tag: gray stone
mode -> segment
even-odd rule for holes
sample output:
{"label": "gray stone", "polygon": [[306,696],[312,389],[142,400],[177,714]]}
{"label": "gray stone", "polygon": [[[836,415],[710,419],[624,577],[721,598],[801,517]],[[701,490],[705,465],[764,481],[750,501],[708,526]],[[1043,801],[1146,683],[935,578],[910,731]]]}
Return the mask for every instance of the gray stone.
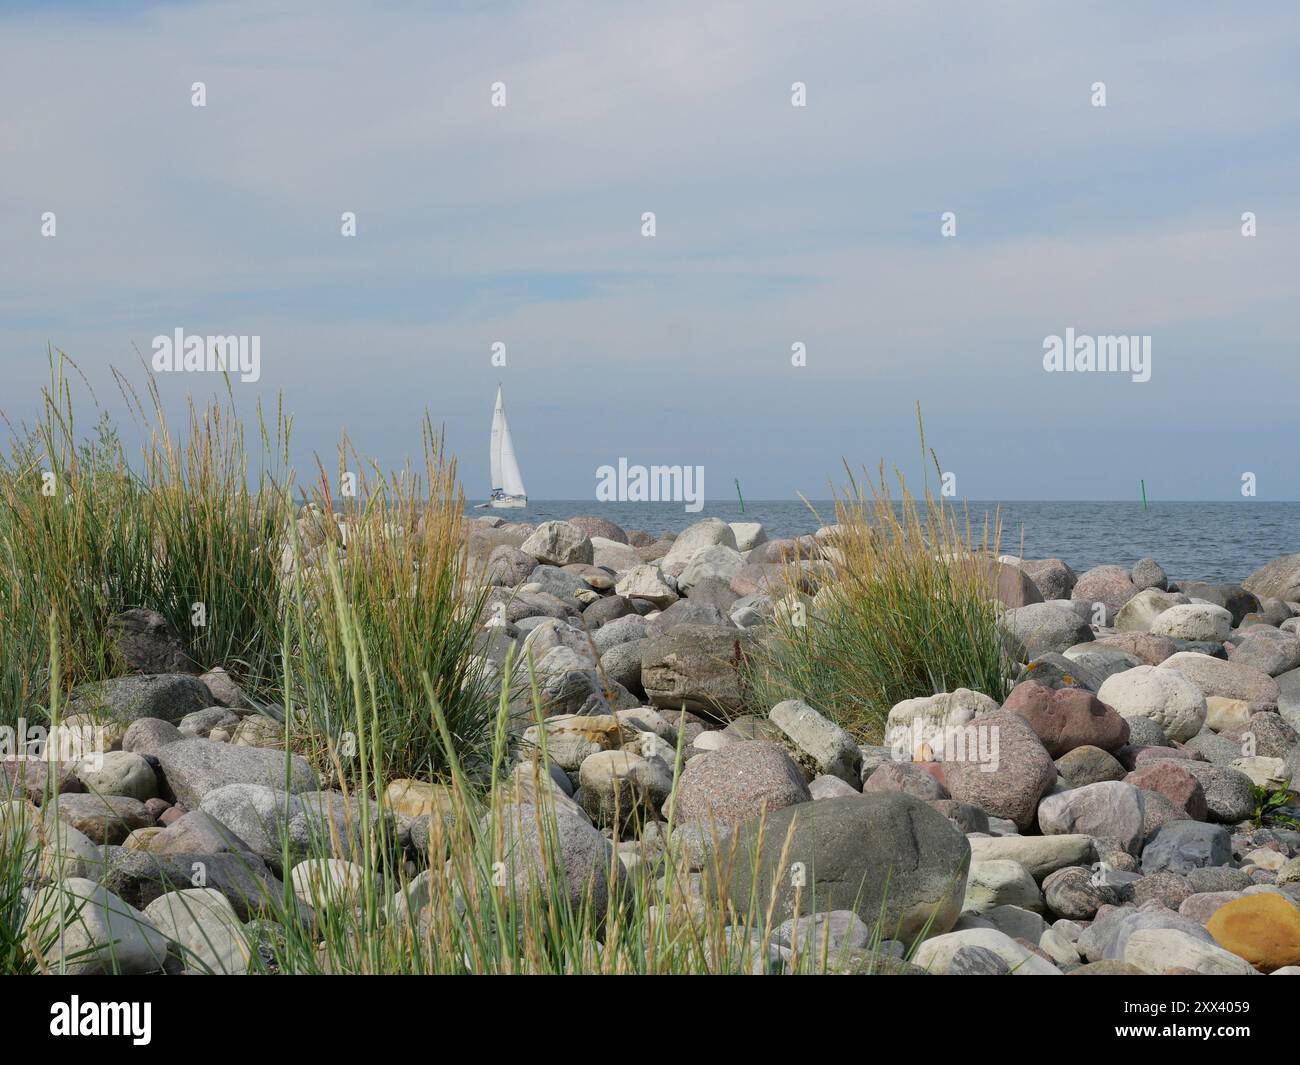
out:
{"label": "gray stone", "polygon": [[824,717],[806,703],[793,699],[780,702],[770,710],[769,719],[780,729],[800,760],[805,763],[814,775],[825,774],[835,776],[851,785],[857,785],[861,778],[861,754],[854,739],[844,730]]}
{"label": "gray stone", "polygon": [[1230,835],[1225,827],[1190,820],[1171,822],[1160,827],[1142,850],[1142,872],[1147,875],[1167,869],[1182,874],[1199,867],[1225,865],[1231,860]]}
{"label": "gray stone", "polygon": [[252,747],[236,747],[202,739],[187,739],[162,747],[158,756],[162,774],[175,800],[188,809],[197,809],[205,795],[212,790],[234,783],[254,784],[296,792],[313,791],[317,786],[316,775],[305,759],[297,755],[286,755],[282,752]]}
{"label": "gray stone", "polygon": [[195,676],[187,674],[160,674],[156,675],[131,675],[82,685],[74,689],[70,696],[66,715],[85,714],[98,721],[112,721],[124,724],[143,718],[155,718],[175,723],[185,716],[208,705],[210,694],[206,686]]}

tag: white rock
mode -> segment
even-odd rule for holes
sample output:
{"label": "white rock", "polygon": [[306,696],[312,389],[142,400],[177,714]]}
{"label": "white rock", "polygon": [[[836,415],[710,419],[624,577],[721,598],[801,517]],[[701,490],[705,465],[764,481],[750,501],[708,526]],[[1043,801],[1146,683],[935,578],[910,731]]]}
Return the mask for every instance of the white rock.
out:
{"label": "white rock", "polygon": [[616,584],[616,594],[630,599],[637,598],[644,599],[661,608],[669,606],[679,598],[675,584],[669,583],[659,565],[655,564],[641,564],[623,573]]}
{"label": "white rock", "polygon": [[187,969],[218,974],[247,974],[252,956],[242,925],[229,901],[217,890],[210,888],[191,888],[164,893],[148,905],[144,912],[159,931],[190,953],[186,957]]}
{"label": "white rock", "polygon": [[846,731],[825,718],[809,705],[799,700],[784,700],[771,709],[768,717],[784,734],[802,761],[811,763],[817,773],[835,776],[855,787],[861,783],[861,753],[856,742]]}
{"label": "white rock", "polygon": [[1206,942],[1178,929],[1162,928],[1144,928],[1130,934],[1124,949],[1123,960],[1148,973],[1159,974],[1170,968],[1186,968],[1205,975],[1254,975],[1255,971],[1250,963],[1214,944]]}
{"label": "white rock", "polygon": [[768,538],[763,525],[757,522],[734,522],[728,523],[735,538],[737,550],[744,552],[766,542]]}
{"label": "white rock", "polygon": [[924,941],[917,950],[913,958],[915,964],[933,974],[943,975],[947,973],[955,955],[962,947],[980,947],[990,950],[1006,963],[1012,975],[1062,975],[1059,969],[1026,949],[1004,933],[992,928],[972,928],[938,936]]}
{"label": "white rock", "polygon": [[1026,868],[1016,861],[1005,858],[983,861],[971,861],[962,909],[964,913],[985,913],[999,906],[1012,905],[1028,910],[1041,911],[1044,905],[1042,892]]}
{"label": "white rock", "polygon": [[735,535],[726,523],[714,516],[689,526],[673,542],[669,550],[661,561],[663,571],[674,576],[682,572],[694,555],[705,548],[720,544],[736,550],[737,545]]}
{"label": "white rock", "polygon": [[744,559],[738,551],[733,548],[720,544],[704,548],[694,554],[677,577],[678,590],[686,593],[703,579],[711,577],[728,582],[746,565]]}
{"label": "white rock", "polygon": [[635,548],[629,545],[601,537],[591,537],[593,552],[593,566],[609,568],[619,574],[643,564]]}
{"label": "white rock", "polygon": [[292,889],[299,899],[315,908],[330,904],[343,907],[357,905],[365,871],[356,863],[342,859],[328,858],[307,858],[298,863],[291,871],[290,881]]}
{"label": "white rock", "polygon": [[1173,606],[1159,614],[1151,623],[1150,631],[1155,634],[1181,639],[1200,641],[1223,641],[1230,635],[1232,627],[1232,614],[1225,608],[1213,605],[1188,604]]}
{"label": "white rock", "polygon": [[1114,708],[1123,717],[1145,717],[1158,722],[1169,739],[1184,742],[1197,734],[1205,723],[1207,712],[1206,697],[1192,681],[1175,671],[1144,665],[1108,677],[1097,692],[1098,700]]}
{"label": "white rock", "polygon": [[142,913],[92,880],[74,877],[37,891],[23,921],[23,931],[41,944],[43,958],[52,971],[70,975],[143,974],[161,970],[167,954],[167,940]]}

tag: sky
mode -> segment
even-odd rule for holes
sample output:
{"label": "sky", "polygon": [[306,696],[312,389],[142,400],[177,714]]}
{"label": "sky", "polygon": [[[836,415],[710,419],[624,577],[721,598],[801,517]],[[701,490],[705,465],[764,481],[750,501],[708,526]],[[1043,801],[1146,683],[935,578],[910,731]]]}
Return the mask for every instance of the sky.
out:
{"label": "sky", "polygon": [[[537,3],[0,3],[0,410],[15,423],[36,416],[50,345],[70,355],[106,409],[125,418],[113,367],[139,388],[153,375],[171,413],[225,389],[212,373],[153,373],[153,338],[174,333],[260,337],[261,378],[231,385],[241,412],[281,400],[295,416],[294,457],[300,471],[334,453],[341,432],[387,469],[418,452],[423,413],[445,429],[470,497],[487,495],[491,405],[501,383],[525,482],[534,498],[595,499],[598,466],[618,463],[704,466],[706,496],[781,499],[821,495],[850,465],[918,467],[916,413],[960,497],[975,499],[1138,499],[1140,479],[1158,499],[1240,499],[1243,473],[1254,473],[1258,500],[1300,500],[1295,448],[1300,369],[1300,15],[1293,3],[772,2]],[[1044,340],[1066,334],[1150,336],[1152,375],[1044,370]],[[806,107],[791,106],[794,82],[806,85]],[[342,213],[355,212],[356,236],[342,235]]]}

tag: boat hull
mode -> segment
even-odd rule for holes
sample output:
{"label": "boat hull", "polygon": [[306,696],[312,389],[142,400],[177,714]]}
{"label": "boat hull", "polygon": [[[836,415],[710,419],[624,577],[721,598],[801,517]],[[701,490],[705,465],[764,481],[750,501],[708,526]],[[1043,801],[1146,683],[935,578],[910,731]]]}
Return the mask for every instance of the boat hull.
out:
{"label": "boat hull", "polygon": [[488,503],[477,505],[476,509],[480,509],[488,507],[495,509],[499,509],[522,508],[527,506],[527,501],[526,497],[508,497],[501,499],[493,500]]}

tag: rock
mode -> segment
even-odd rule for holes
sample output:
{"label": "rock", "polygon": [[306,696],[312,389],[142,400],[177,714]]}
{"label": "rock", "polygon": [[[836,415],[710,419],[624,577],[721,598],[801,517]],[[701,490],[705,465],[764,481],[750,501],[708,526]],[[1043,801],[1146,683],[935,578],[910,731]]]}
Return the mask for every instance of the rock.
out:
{"label": "rock", "polygon": [[768,541],[767,535],[763,525],[757,522],[730,522],[729,526],[735,538],[737,550],[743,552],[748,551]]}
{"label": "rock", "polygon": [[1097,636],[1091,649],[1106,648],[1123,651],[1134,655],[1147,665],[1158,665],[1178,651],[1177,645],[1171,638],[1157,635],[1147,632],[1127,632]]}
{"label": "rock", "polygon": [[786,700],[771,708],[769,718],[781,731],[794,750],[797,758],[806,764],[812,773],[836,776],[851,786],[859,785],[861,778],[861,754],[856,743],[848,733],[821,715],[809,705],[799,700]]}
{"label": "rock", "polygon": [[1026,720],[1052,757],[1057,758],[1078,747],[1088,745],[1112,752],[1129,741],[1129,726],[1121,716],[1089,692],[1077,689],[1049,689],[1032,680],[1015,687],[1002,709],[1013,711]]}
{"label": "rock", "polygon": [[884,740],[899,758],[943,759],[943,741],[953,730],[968,724],[978,717],[998,710],[998,703],[988,696],[965,688],[959,688],[955,691],[905,700],[892,707],[887,716]]}
{"label": "rock", "polygon": [[680,775],[676,791],[676,819],[683,824],[714,821],[728,827],[755,817],[765,808],[770,822],[772,814],[785,807],[812,801],[802,773],[781,744],[764,741],[747,741],[732,744],[697,756],[688,761]]}
{"label": "rock", "polygon": [[1043,895],[1030,873],[1018,862],[1006,858],[986,861],[973,860],[970,866],[962,909],[963,913],[985,913],[999,906],[1009,905],[1040,913],[1044,905]]}
{"label": "rock", "polygon": [[202,739],[187,739],[162,747],[158,757],[162,774],[175,800],[188,809],[197,809],[207,792],[232,784],[254,784],[272,788],[284,788],[291,792],[305,792],[317,789],[316,774],[300,755],[289,755],[288,778],[286,782],[286,755],[281,752],[250,747],[235,747]]}
{"label": "rock", "polygon": [[1188,759],[1178,759],[1177,766],[1196,778],[1204,793],[1209,821],[1234,824],[1251,816],[1254,810],[1252,782],[1247,775],[1232,767],[1215,765]]}
{"label": "rock", "polygon": [[1174,968],[1183,969],[1206,975],[1246,975],[1252,972],[1250,965],[1235,955],[1215,945],[1195,938],[1180,929],[1138,929],[1130,935],[1124,950],[1123,960],[1147,973],[1160,974]]}
{"label": "rock", "polygon": [[1078,579],[1071,567],[1062,560],[1061,559],[1023,560],[1020,564],[1020,568],[1034,583],[1045,601],[1068,599]]}
{"label": "rock", "polygon": [[1100,602],[1105,605],[1107,614],[1106,619],[1108,623],[1123,605],[1139,592],[1124,567],[1112,565],[1101,565],[1093,568],[1080,575],[1071,593],[1071,598],[1077,601]]}
{"label": "rock", "polygon": [[252,709],[242,690],[228,672],[223,667],[215,667],[198,678],[209,691],[210,698],[207,705],[213,704],[236,710],[248,710]]}
{"label": "rock", "polygon": [[[932,975],[972,975],[995,974],[1024,975],[1061,975],[1060,970],[1004,933],[993,928],[974,928],[934,936],[922,943],[914,955],[915,963]],[[989,954],[997,961],[990,961]]]}
{"label": "rock", "polygon": [[45,965],[56,973],[71,975],[143,974],[160,971],[167,956],[167,940],[141,913],[108,890],[89,879],[73,877],[36,892],[22,922],[23,931],[44,945],[41,951]]}
{"label": "rock", "polygon": [[184,949],[187,970],[213,974],[239,974],[249,972],[252,954],[241,924],[231,905],[221,893],[211,888],[191,888],[162,894],[145,908],[144,915],[165,937]]}
{"label": "rock", "polygon": [[690,560],[685,564],[677,578],[678,590],[688,594],[702,580],[710,578],[729,582],[745,565],[745,560],[737,550],[722,544],[717,544],[700,550],[691,556]]}
{"label": "rock", "polygon": [[187,854],[183,853],[160,854],[138,851],[120,851],[109,863],[103,878],[103,885],[140,910],[165,893],[199,886],[215,888],[228,900],[242,921],[272,908],[271,900],[282,901],[284,887],[256,854],[241,852]]}
{"label": "rock", "polygon": [[1039,800],[1056,782],[1056,767],[1026,719],[1013,712],[1002,710],[985,715],[968,727],[978,732],[980,739],[970,745],[976,748],[974,759],[950,760],[945,751],[944,780],[952,798],[981,807],[990,814],[1012,820],[1023,830],[1034,823]]}
{"label": "rock", "polygon": [[655,617],[648,619],[646,627],[646,636],[651,637],[658,636],[672,628],[682,624],[701,625],[713,627],[720,627],[730,632],[734,627],[730,619],[716,607],[687,599],[672,604]]}
{"label": "rock", "polygon": [[1260,609],[1260,602],[1256,596],[1239,585],[1229,584],[1209,584],[1201,582],[1182,581],[1180,585],[1181,592],[1194,599],[1199,599],[1227,609],[1232,616],[1232,625],[1239,625],[1245,616]]}
{"label": "rock", "polygon": [[597,516],[583,515],[569,518],[567,524],[571,525],[593,540],[597,537],[623,545],[629,545],[628,534],[619,525]]}
{"label": "rock", "polygon": [[1178,761],[1170,759],[1145,763],[1126,776],[1125,781],[1135,787],[1145,791],[1159,793],[1194,820],[1203,821],[1209,816],[1203,788],[1195,776],[1180,765]]}
{"label": "rock", "polygon": [[927,767],[933,767],[938,763],[887,762],[874,770],[861,788],[865,792],[882,792],[886,791],[901,792],[928,802],[950,799],[950,794],[937,774],[929,772]]}
{"label": "rock", "polygon": [[1008,653],[1017,661],[1026,662],[1042,654],[1063,651],[1083,641],[1091,641],[1093,637],[1090,625],[1075,612],[1054,602],[1043,602],[1006,610],[998,621],[1004,633]]}
{"label": "rock", "polygon": [[[947,820],[920,801],[900,794],[885,793],[860,795],[783,808],[770,815],[765,826],[754,820],[739,828],[738,857],[732,868],[731,897],[738,913],[746,913],[752,902],[763,910],[775,891],[775,919],[789,919],[797,891],[802,905],[816,910],[851,909],[874,927],[878,924],[892,937],[911,943],[928,928],[930,935],[946,931],[958,918],[970,849],[964,837]],[[801,888],[792,884],[803,872],[806,881]]]}
{"label": "rock", "polygon": [[1261,597],[1272,597],[1287,601],[1300,601],[1300,554],[1292,554],[1274,559],[1250,575],[1242,584],[1245,589]]}
{"label": "rock", "polygon": [[837,910],[812,914],[783,922],[774,932],[773,941],[783,947],[790,948],[797,944],[801,953],[833,958],[844,950],[865,950],[871,943],[872,929],[852,910]]}
{"label": "rock", "polygon": [[1144,815],[1142,793],[1132,785],[1117,781],[1107,781],[1046,796],[1038,806],[1038,822],[1044,835],[1083,834],[1116,842],[1130,853],[1137,853],[1143,838]]}
{"label": "rock", "polygon": [[1139,592],[1124,605],[1115,615],[1114,626],[1117,632],[1138,631],[1152,631],[1157,619],[1171,608],[1190,603],[1187,596],[1150,588]]}
{"label": "rock", "polygon": [[314,910],[340,910],[346,912],[360,905],[360,898],[365,878],[364,868],[354,862],[335,858],[305,858],[296,864],[291,871],[290,884],[296,896]]}
{"label": "rock", "polygon": [[233,746],[244,746],[282,750],[285,742],[285,734],[284,725],[273,719],[256,713],[243,718],[235,727],[230,742]]}
{"label": "rock", "polygon": [[660,566],[655,564],[642,564],[624,572],[619,578],[615,589],[618,594],[629,599],[643,599],[660,608],[669,606],[679,598],[675,583],[670,584]]}
{"label": "rock", "polygon": [[239,721],[238,715],[225,707],[210,707],[186,715],[179,721],[178,730],[183,738],[207,738],[215,728],[233,728]]}
{"label": "rock", "polygon": [[398,778],[390,781],[383,792],[383,805],[396,814],[412,817],[452,814],[456,808],[452,790],[444,785],[407,778]]}
{"label": "rock", "polygon": [[520,546],[520,550],[543,563],[559,566],[575,563],[591,564],[593,560],[593,550],[590,538],[579,527],[564,521],[548,521],[540,523]]}
{"label": "rock", "polygon": [[1277,681],[1260,671],[1247,666],[1191,652],[1179,652],[1167,660],[1160,668],[1177,672],[1197,685],[1204,695],[1240,699],[1254,704],[1254,709],[1272,709],[1278,706],[1280,695]]}
{"label": "rock", "polygon": [[1261,787],[1270,792],[1290,790],[1291,772],[1282,759],[1263,756],[1236,758],[1229,767],[1242,773],[1249,778],[1254,786]]}
{"label": "rock", "polygon": [[1212,939],[1202,926],[1169,910],[1159,903],[1150,903],[1137,908],[1125,907],[1103,907],[1098,913],[1097,917],[1079,936],[1076,946],[1081,956],[1092,961],[1122,959],[1131,936],[1139,931],[1170,929],[1181,931],[1203,943],[1213,945]]}
{"label": "rock", "polygon": [[596,825],[618,828],[632,824],[648,815],[653,820],[655,810],[671,795],[673,780],[672,770],[660,759],[643,757],[625,750],[609,750],[592,753],[582,761],[579,773],[581,805]]}
{"label": "rock", "polygon": [[122,742],[122,749],[127,752],[156,757],[158,751],[162,746],[182,739],[183,735],[174,724],[159,719],[143,718],[133,721],[125,731]]}
{"label": "rock", "polygon": [[0,801],[16,798],[25,798],[38,806],[43,804],[49,796],[56,795],[82,792],[82,785],[74,770],[74,764],[47,761],[43,758],[29,757],[0,757]]}
{"label": "rock", "polygon": [[1200,641],[1224,641],[1232,630],[1232,614],[1222,607],[1204,604],[1172,605],[1152,620],[1149,627],[1153,633],[1176,639]]}
{"label": "rock", "polygon": [[1231,860],[1230,835],[1224,827],[1189,820],[1171,822],[1160,827],[1142,849],[1142,871],[1146,876],[1165,869],[1182,874],[1199,867],[1223,865]]}
{"label": "rock", "polygon": [[[119,844],[133,830],[151,826],[153,821],[141,801],[126,796],[82,794],[62,794],[57,801],[57,817],[98,844]],[[43,811],[47,824],[52,820],[56,804],[48,804]]]}
{"label": "rock", "polygon": [[1093,840],[1089,835],[1033,836],[969,837],[973,861],[1012,860],[1023,866],[1039,882],[1050,873],[1068,866],[1091,864],[1096,858]]}
{"label": "rock", "polygon": [[252,852],[279,869],[282,852],[282,839],[288,837],[291,857],[304,856],[308,850],[310,833],[307,820],[297,797],[265,785],[235,783],[208,790],[202,801],[201,811],[229,831],[230,836],[241,841]]}
{"label": "rock", "polygon": [[1123,779],[1128,771],[1109,753],[1095,746],[1079,746],[1055,760],[1059,779],[1068,787],[1075,788],[1090,784]]}
{"label": "rock", "polygon": [[1059,654],[1049,652],[1035,658],[1023,666],[1016,676],[1016,685],[1032,681],[1050,689],[1079,688],[1095,693],[1104,681],[1104,676],[1091,670],[1082,662],[1069,659]]}
{"label": "rock", "polygon": [[1250,886],[1251,882],[1248,876],[1237,869],[1227,866],[1207,866],[1190,869],[1184,875],[1195,893],[1219,892],[1226,891],[1238,892]]}
{"label": "rock", "polygon": [[176,629],[164,616],[154,610],[135,608],[113,615],[106,624],[106,637],[119,671],[128,673],[151,674],[197,673],[201,671],[188,655]]}
{"label": "rock", "polygon": [[815,776],[808,786],[811,797],[814,801],[823,799],[836,798],[857,794],[858,790],[838,777],[827,775]]}
{"label": "rock", "polygon": [[731,631],[709,626],[680,625],[659,636],[650,639],[643,652],[642,684],[651,703],[656,706],[697,711],[711,714],[736,712],[744,708],[746,690],[745,667],[746,657],[753,645],[753,638],[741,630]]}
{"label": "rock", "polygon": [[1138,561],[1134,566],[1131,572],[1131,579],[1139,591],[1150,589],[1166,590],[1168,583],[1168,579],[1166,573],[1156,560],[1148,556]]}
{"label": "rock", "polygon": [[158,781],[148,761],[141,755],[124,751],[107,751],[84,760],[76,764],[75,771],[86,791],[102,795],[125,796],[142,801],[158,796]]}
{"label": "rock", "polygon": [[202,810],[197,810],[182,814],[150,839],[146,848],[151,854],[194,854],[251,852],[252,848],[221,822]]}
{"label": "rock", "polygon": [[1047,906],[1050,911],[1062,917],[1081,920],[1091,919],[1103,905],[1118,905],[1121,901],[1121,891],[1086,868],[1075,866],[1058,870],[1048,875],[1043,881],[1043,891]]}
{"label": "rock", "polygon": [[1228,644],[1229,660],[1235,664],[1249,667],[1276,678],[1300,666],[1300,639],[1291,634],[1264,627],[1256,627],[1248,630],[1246,635],[1238,645]]}
{"label": "rock", "polygon": [[1018,564],[985,557],[978,557],[974,569],[979,577],[988,587],[992,598],[1009,608],[1019,608],[1031,604],[1043,602],[1044,598],[1036,584]]}
{"label": "rock", "polygon": [[1267,973],[1286,966],[1300,965],[1300,906],[1280,894],[1266,893],[1245,896],[1227,903],[1215,911],[1207,923],[1207,929],[1221,947],[1248,962],[1259,971]]}
{"label": "rock", "polygon": [[1063,652],[1064,657],[1099,677],[1098,688],[1109,676],[1129,670],[1144,663],[1138,656],[1116,648],[1104,647],[1094,642],[1077,644]]}
{"label": "rock", "polygon": [[1170,740],[1184,741],[1197,734],[1204,724],[1207,711],[1205,697],[1198,685],[1178,672],[1161,667],[1140,666],[1108,678],[1097,693],[1098,699],[1126,718],[1145,717],[1155,721]]}
{"label": "rock", "polygon": [[706,548],[721,545],[736,551],[737,545],[734,533],[726,523],[712,516],[692,525],[676,537],[662,561],[664,572],[675,576],[683,571],[693,557]]}
{"label": "rock", "polygon": [[[603,921],[609,902],[610,843],[579,813],[561,805],[543,814],[533,805],[510,803],[497,810],[503,868],[521,905],[526,905],[530,891],[541,889],[543,900],[549,884],[554,891],[553,871],[561,871],[568,901],[575,913],[586,906],[595,922]],[[491,829],[486,823],[482,828],[486,839],[491,837]]]}
{"label": "rock", "polygon": [[612,570],[617,575],[641,566],[644,562],[635,547],[597,536],[592,536],[591,541],[593,552],[592,565]]}
{"label": "rock", "polygon": [[202,709],[209,704],[210,692],[197,677],[187,674],[174,673],[154,675],[132,675],[80,685],[71,692],[66,714],[87,714],[93,719],[127,724],[140,718],[155,718],[175,723],[188,714]]}
{"label": "rock", "polygon": [[1206,727],[1216,732],[1223,732],[1228,729],[1246,725],[1250,718],[1250,703],[1239,699],[1230,699],[1218,696],[1207,697],[1207,710]]}
{"label": "rock", "polygon": [[1133,900],[1140,905],[1153,901],[1177,912],[1183,902],[1193,894],[1193,890],[1186,877],[1170,870],[1162,870],[1150,875],[1144,876],[1132,885]]}

